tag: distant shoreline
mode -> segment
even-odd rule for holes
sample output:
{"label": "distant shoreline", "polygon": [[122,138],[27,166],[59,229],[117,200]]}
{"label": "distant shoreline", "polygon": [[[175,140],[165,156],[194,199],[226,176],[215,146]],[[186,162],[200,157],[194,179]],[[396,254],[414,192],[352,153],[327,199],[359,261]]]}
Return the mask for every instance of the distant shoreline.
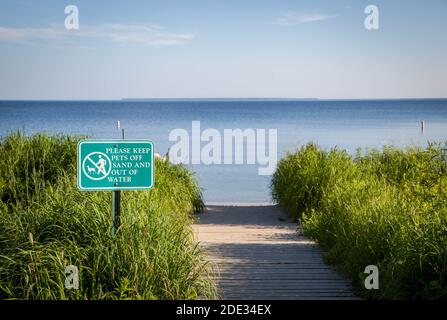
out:
{"label": "distant shoreline", "polygon": [[143,101],[141,102],[150,101],[210,101],[214,102],[223,101],[319,101],[319,98],[124,98],[120,101],[130,101],[134,102]]}

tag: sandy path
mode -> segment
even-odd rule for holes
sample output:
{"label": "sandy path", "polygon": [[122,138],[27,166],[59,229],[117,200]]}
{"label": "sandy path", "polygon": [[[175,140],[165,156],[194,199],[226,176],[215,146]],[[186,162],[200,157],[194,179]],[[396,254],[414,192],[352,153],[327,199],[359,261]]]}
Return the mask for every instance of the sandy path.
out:
{"label": "sandy path", "polygon": [[350,284],[332,268],[324,264],[320,251],[314,243],[297,233],[297,224],[290,221],[276,206],[208,206],[205,213],[198,215],[198,223],[193,226],[200,243],[208,252],[210,259],[216,262],[217,268],[215,276],[218,282],[220,295],[225,299],[350,299],[354,298]]}

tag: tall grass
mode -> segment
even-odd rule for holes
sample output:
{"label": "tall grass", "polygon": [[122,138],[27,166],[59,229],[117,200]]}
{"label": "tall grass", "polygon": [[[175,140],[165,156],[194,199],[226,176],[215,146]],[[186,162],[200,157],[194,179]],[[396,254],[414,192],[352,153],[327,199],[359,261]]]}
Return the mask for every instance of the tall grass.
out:
{"label": "tall grass", "polygon": [[[191,299],[215,297],[214,285],[208,276],[209,267],[196,243],[190,226],[193,220],[191,213],[203,207],[201,192],[191,173],[181,166],[176,166],[162,160],[156,160],[155,169],[156,183],[154,189],[147,191],[123,191],[121,225],[115,238],[111,234],[111,192],[81,192],[76,187],[75,165],[77,137],[37,135],[26,137],[19,134],[13,134],[3,140],[0,147],[0,298],[37,299]],[[69,265],[77,266],[79,271],[79,289],[66,290],[64,269]]]}
{"label": "tall grass", "polygon": [[[304,232],[316,240],[326,250],[328,261],[339,266],[352,280],[366,297],[388,299],[398,298],[409,299],[447,299],[447,165],[442,156],[442,150],[446,145],[430,144],[426,149],[418,148],[399,149],[386,146],[382,151],[370,150],[351,157],[346,152],[333,149],[329,151],[322,150],[312,143],[281,160],[272,181],[272,193],[277,202],[293,216],[301,221]],[[369,265],[378,265],[380,273],[380,290],[364,290],[364,268]]]}

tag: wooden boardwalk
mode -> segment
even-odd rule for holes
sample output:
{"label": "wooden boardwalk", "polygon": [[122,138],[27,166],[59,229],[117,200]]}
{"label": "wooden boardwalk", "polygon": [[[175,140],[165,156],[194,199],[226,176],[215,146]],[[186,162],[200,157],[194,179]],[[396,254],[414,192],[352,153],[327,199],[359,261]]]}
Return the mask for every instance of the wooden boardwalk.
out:
{"label": "wooden boardwalk", "polygon": [[315,243],[297,233],[297,224],[293,223],[275,206],[253,206],[249,207],[229,206],[208,206],[205,213],[198,215],[198,223],[194,225],[194,229],[201,245],[207,250],[210,260],[216,262],[216,270],[215,277],[218,284],[220,296],[224,299],[351,299],[355,298],[349,283],[331,267],[324,264],[319,250]]}

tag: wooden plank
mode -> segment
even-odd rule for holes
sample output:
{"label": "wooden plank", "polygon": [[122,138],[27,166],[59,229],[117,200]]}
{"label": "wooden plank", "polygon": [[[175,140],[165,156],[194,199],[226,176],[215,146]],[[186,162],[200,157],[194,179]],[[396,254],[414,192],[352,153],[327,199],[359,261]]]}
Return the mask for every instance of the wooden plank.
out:
{"label": "wooden plank", "polygon": [[350,283],[346,280],[331,267],[325,265],[321,256],[321,252],[315,243],[297,234],[297,224],[281,221],[277,217],[284,217],[283,213],[277,208],[272,206],[260,207],[231,207],[218,206],[208,208],[207,212],[199,217],[200,223],[193,226],[201,247],[207,252],[210,263],[214,265],[213,276],[216,280],[220,294],[225,299],[350,299],[355,298]]}
{"label": "wooden plank", "polygon": [[298,275],[300,276],[293,275],[286,275],[282,274],[277,276],[267,277],[263,275],[261,276],[251,276],[248,274],[239,274],[233,275],[223,274],[217,275],[217,274],[212,277],[216,279],[228,280],[243,281],[241,280],[266,281],[270,279],[273,281],[279,280],[284,281],[288,280],[293,281],[291,280],[302,281],[319,281],[321,282],[329,280],[334,281],[346,282],[346,280],[339,277],[335,278],[330,275],[314,276],[316,275]]}
{"label": "wooden plank", "polygon": [[[334,275],[338,275],[334,270],[330,269],[316,269],[301,267],[300,266],[293,268],[278,268],[275,270],[275,274],[307,275],[315,275],[319,274],[323,275],[326,274],[334,276]],[[266,275],[268,276],[271,272],[273,268],[269,269],[270,268],[244,268],[224,266],[218,269],[213,272],[217,274],[222,274],[237,275],[238,273],[245,274],[253,274]]]}

